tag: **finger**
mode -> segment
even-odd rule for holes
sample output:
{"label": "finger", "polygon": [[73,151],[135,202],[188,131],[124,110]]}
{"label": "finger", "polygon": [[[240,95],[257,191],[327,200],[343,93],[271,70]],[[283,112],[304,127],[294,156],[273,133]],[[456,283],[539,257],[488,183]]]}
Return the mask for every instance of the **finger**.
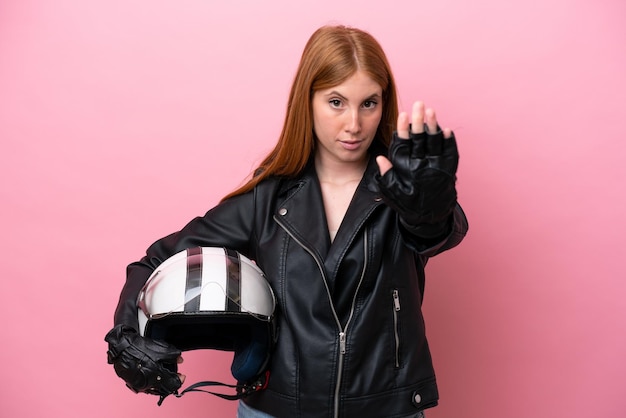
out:
{"label": "finger", "polygon": [[184,384],[185,378],[186,380],[186,375],[180,374],[182,373],[177,373],[178,376],[181,382],[181,384]]}
{"label": "finger", "polygon": [[404,139],[408,139],[409,137],[409,121],[408,116],[405,112],[401,112],[398,116],[397,125],[397,129],[398,137]]}
{"label": "finger", "polygon": [[441,155],[443,148],[443,135],[438,126],[435,112],[432,108],[428,108],[425,112],[425,122],[428,133],[426,144],[426,152],[431,155]]}
{"label": "finger", "polygon": [[385,173],[391,169],[393,165],[392,164],[387,158],[381,155],[381,156],[376,157],[376,161],[378,165],[381,175],[385,175]]}
{"label": "finger", "polygon": [[432,156],[439,155],[443,152],[444,142],[443,134],[440,132],[432,135],[428,135],[426,142],[426,153]]}
{"label": "finger", "polygon": [[425,107],[423,102],[417,101],[413,104],[411,122],[411,132],[415,134],[422,133],[424,130],[424,123]]}
{"label": "finger", "polygon": [[411,145],[410,159],[420,159],[425,157],[426,147],[427,135],[423,132],[416,134],[412,134],[411,141]]}
{"label": "finger", "polygon": [[431,108],[429,108],[425,110],[425,123],[427,127],[428,131],[429,134],[433,134],[437,132],[438,128],[435,110]]}
{"label": "finger", "polygon": [[444,138],[448,139],[452,137],[452,130],[449,128],[444,128],[443,130]]}
{"label": "finger", "polygon": [[177,363],[180,364],[184,362],[184,360],[182,356],[179,356],[177,359]]}

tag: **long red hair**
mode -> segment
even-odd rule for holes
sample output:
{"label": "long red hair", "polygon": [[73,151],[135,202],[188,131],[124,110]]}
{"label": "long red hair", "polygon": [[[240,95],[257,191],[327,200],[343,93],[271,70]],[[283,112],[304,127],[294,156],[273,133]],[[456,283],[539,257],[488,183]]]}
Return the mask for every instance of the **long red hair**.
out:
{"label": "long red hair", "polygon": [[250,191],[260,182],[270,176],[294,177],[303,170],[315,148],[312,115],[312,98],[315,91],[330,88],[340,84],[349,78],[358,70],[362,70],[381,86],[383,94],[383,111],[376,138],[388,147],[398,114],[396,85],[386,56],[380,44],[368,33],[359,29],[343,26],[324,26],[315,31],[305,46],[288,99],[286,115],[282,131],[275,147],[264,159],[256,170],[254,176],[245,184],[226,196],[223,200]]}

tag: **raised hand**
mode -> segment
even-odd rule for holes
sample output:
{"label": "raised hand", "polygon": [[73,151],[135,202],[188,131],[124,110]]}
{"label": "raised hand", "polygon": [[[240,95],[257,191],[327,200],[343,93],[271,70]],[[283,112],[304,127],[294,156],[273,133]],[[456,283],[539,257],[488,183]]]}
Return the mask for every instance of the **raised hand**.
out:
{"label": "raised hand", "polygon": [[459,157],[455,137],[450,129],[440,130],[434,110],[425,108],[423,102],[414,102],[410,123],[407,113],[401,113],[398,118],[398,126],[389,148],[389,158],[382,156],[376,157],[381,175],[375,179],[384,201],[398,213],[402,222],[408,229],[425,238],[433,238],[443,233],[447,221],[455,206],[457,197],[455,185]]}

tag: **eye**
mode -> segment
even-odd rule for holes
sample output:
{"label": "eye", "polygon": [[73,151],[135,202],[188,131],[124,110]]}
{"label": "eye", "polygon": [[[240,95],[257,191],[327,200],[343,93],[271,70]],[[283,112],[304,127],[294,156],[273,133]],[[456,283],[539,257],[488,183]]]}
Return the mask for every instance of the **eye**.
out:
{"label": "eye", "polygon": [[330,99],[329,102],[330,106],[334,108],[340,108],[342,104],[341,100],[339,99]]}
{"label": "eye", "polygon": [[372,109],[376,107],[377,103],[376,101],[372,100],[366,100],[363,104],[362,106],[366,109]]}

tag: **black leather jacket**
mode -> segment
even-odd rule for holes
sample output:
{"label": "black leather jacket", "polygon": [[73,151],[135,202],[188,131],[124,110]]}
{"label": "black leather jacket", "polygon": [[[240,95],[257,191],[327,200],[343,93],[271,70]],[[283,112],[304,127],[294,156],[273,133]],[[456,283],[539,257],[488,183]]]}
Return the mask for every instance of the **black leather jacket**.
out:
{"label": "black leather jacket", "polygon": [[455,210],[449,235],[437,243],[425,243],[399,226],[396,213],[384,204],[370,185],[377,169],[372,157],[369,166],[358,188],[332,245],[329,238],[319,183],[312,164],[296,179],[268,179],[250,192],[227,200],[200,217],[194,219],[181,230],[154,243],[142,260],[128,266],[127,279],[115,316],[115,322],[137,326],[136,299],[140,289],[156,266],[178,251],[195,246],[224,246],[238,251],[256,261],[271,283],[277,299],[278,342],[271,362],[271,377],[267,389],[244,399],[250,406],[280,418],[313,417],[414,417],[420,410],[437,405],[438,393],[421,310],[424,285],[424,267],[429,257],[457,245],[467,232],[467,221],[460,207]]}

